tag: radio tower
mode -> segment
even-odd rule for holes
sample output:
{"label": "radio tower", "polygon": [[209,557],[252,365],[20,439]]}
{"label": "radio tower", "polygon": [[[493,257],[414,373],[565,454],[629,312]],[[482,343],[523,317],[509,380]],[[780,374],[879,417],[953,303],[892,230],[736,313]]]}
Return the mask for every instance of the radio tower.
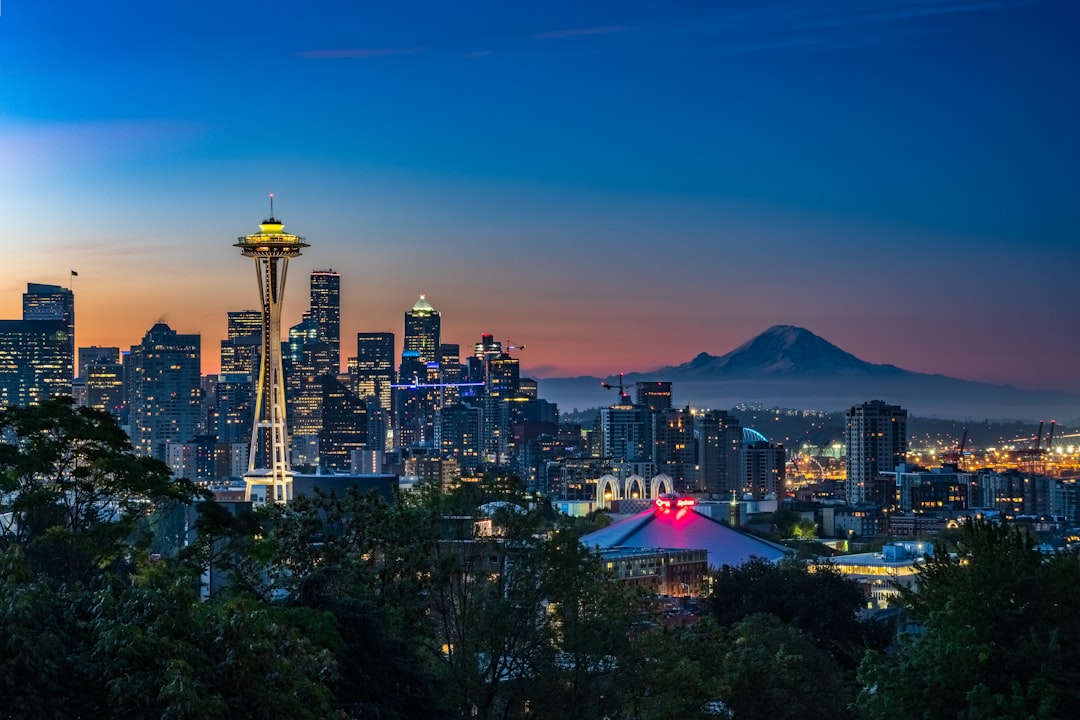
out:
{"label": "radio tower", "polygon": [[[272,193],[270,199],[270,217],[262,222],[258,233],[240,237],[234,246],[240,248],[244,256],[254,258],[262,303],[262,332],[261,355],[249,459],[249,468],[245,478],[246,486],[245,499],[258,504],[269,502],[288,503],[292,498],[292,477],[288,457],[288,437],[285,404],[285,385],[282,366],[280,318],[282,301],[289,259],[302,255],[300,250],[308,246],[301,237],[283,232],[283,223],[274,218]],[[265,454],[259,454],[260,437],[265,438]],[[258,459],[262,459],[261,467],[257,466]]]}

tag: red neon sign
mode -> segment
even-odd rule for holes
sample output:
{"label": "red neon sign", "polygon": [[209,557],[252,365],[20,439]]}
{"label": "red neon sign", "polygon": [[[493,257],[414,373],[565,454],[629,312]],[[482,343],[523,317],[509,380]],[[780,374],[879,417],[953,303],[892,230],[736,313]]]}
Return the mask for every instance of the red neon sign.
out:
{"label": "red neon sign", "polygon": [[673,499],[669,497],[662,496],[655,499],[655,504],[659,512],[670,513],[673,505],[681,511],[679,517],[685,514],[685,509],[696,505],[696,498],[682,497]]}

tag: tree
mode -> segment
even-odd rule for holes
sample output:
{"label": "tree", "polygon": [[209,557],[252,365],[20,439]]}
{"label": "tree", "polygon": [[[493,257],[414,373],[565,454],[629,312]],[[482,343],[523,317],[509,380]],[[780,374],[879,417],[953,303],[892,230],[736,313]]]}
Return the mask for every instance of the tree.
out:
{"label": "tree", "polygon": [[870,718],[1049,718],[1065,716],[1080,703],[1080,629],[1075,621],[1080,605],[1075,589],[1080,583],[1080,561],[1075,553],[1042,554],[1029,534],[1008,524],[976,520],[965,524],[954,556],[940,548],[919,573],[917,592],[906,592],[903,596],[922,632],[904,637],[890,653],[869,652],[858,674],[863,684],[860,706]]}
{"label": "tree", "polygon": [[720,625],[729,627],[755,613],[768,613],[807,633],[843,667],[850,670],[855,668],[866,647],[883,645],[888,635],[877,624],[860,622],[855,613],[864,603],[863,592],[856,583],[834,571],[820,568],[811,573],[805,564],[797,560],[784,560],[776,564],[759,558],[736,567],[725,566],[717,572],[708,606]]}
{"label": "tree", "polygon": [[689,626],[663,629],[649,637],[650,659],[637,683],[640,688],[633,715],[643,720],[672,720],[686,718],[736,718],[740,720],[800,720],[809,713],[816,717],[845,718],[851,715],[848,707],[854,695],[851,685],[832,657],[818,646],[810,635],[769,614],[751,614],[729,627],[722,627],[709,617]]}
{"label": "tree", "polygon": [[331,685],[338,708],[352,716],[388,718],[434,717],[438,693],[430,653],[434,640],[428,609],[434,575],[432,569],[436,528],[434,511],[410,500],[390,505],[373,494],[365,495],[353,489],[341,496],[320,494],[297,498],[287,506],[267,506],[252,518],[215,517],[202,557],[213,555],[217,564],[230,570],[231,586],[224,595],[302,612],[323,612],[330,623],[318,631],[327,634],[339,671]]}
{"label": "tree", "polygon": [[146,525],[147,519],[178,504],[188,504],[201,495],[191,482],[174,479],[163,462],[136,456],[125,433],[107,413],[73,405],[71,398],[55,398],[36,406],[5,408],[0,413],[0,516],[6,517],[0,535],[0,553],[18,553],[36,572],[61,582],[86,582],[104,568],[126,561],[134,548],[146,548],[150,534]]}

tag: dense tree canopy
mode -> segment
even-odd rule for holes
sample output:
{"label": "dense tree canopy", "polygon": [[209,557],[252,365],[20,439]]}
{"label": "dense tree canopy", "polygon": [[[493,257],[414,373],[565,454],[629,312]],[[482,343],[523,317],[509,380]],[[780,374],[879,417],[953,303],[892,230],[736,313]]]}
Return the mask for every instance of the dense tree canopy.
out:
{"label": "dense tree canopy", "polygon": [[865,601],[862,590],[851,580],[825,568],[810,573],[805,563],[797,560],[785,560],[775,564],[758,558],[737,567],[724,566],[717,572],[708,606],[720,625],[731,626],[752,614],[767,613],[805,632],[834,657],[841,666],[851,669],[855,667],[867,647],[879,647],[888,641],[889,629],[872,622],[861,622],[856,614]]}
{"label": "dense tree canopy", "polygon": [[0,552],[21,556],[35,572],[61,582],[87,582],[103,568],[130,558],[133,548],[148,548],[152,533],[149,520],[164,520],[175,508],[192,502],[201,494],[190,482],[174,479],[163,462],[136,456],[126,435],[108,414],[85,407],[75,407],[69,398],[55,398],[37,406],[6,408],[0,416]]}
{"label": "dense tree canopy", "polygon": [[906,593],[917,629],[888,653],[869,652],[859,672],[864,688],[859,704],[869,718],[963,718],[970,720],[989,718],[1056,718],[1069,716],[1080,704],[1080,624],[1075,620],[1080,612],[1080,561],[1074,552],[1042,554],[1029,534],[1009,524],[977,520],[966,524],[955,555],[939,550],[920,574],[918,591]]}
{"label": "dense tree canopy", "polygon": [[[845,577],[796,562],[754,562],[717,571],[703,618],[662,619],[654,603],[606,575],[602,563],[578,541],[591,521],[562,521],[510,476],[496,475],[445,493],[429,485],[392,503],[358,493],[298,498],[290,504],[245,511],[218,505],[155,461],[139,458],[111,418],[60,400],[0,414],[0,716],[47,718],[507,718],[554,719],[799,718],[1055,718],[1080,704],[1080,624],[1076,624],[1080,562],[1074,554],[1042,554],[1029,536],[1007,525],[975,523],[963,530],[957,555],[939,551],[920,574],[919,592],[905,594],[916,632],[892,643],[882,627],[858,620],[862,591]],[[225,579],[207,599],[203,578],[208,569]],[[199,509],[197,538],[185,531],[193,506]]]}

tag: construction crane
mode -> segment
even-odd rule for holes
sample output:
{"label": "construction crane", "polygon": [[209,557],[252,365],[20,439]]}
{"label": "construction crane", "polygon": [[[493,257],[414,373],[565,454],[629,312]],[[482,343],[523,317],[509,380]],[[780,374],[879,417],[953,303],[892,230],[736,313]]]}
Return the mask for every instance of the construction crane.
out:
{"label": "construction crane", "polygon": [[623,404],[627,405],[631,404],[629,395],[626,391],[626,386],[623,380],[625,373],[618,373],[619,382],[613,385],[603,381],[601,384],[603,388],[608,390],[617,388],[619,391],[619,404]]}
{"label": "construction crane", "polygon": [[497,355],[504,353],[508,353],[511,350],[526,350],[526,345],[513,345],[508,341],[505,343],[497,341],[493,341],[489,347],[485,347],[481,352],[484,356]]}
{"label": "construction crane", "polygon": [[957,449],[943,454],[942,459],[943,464],[948,463],[956,464],[958,469],[960,469],[960,465],[963,459],[964,451],[967,443],[969,430],[966,426],[963,430],[962,437]]}
{"label": "construction crane", "polygon": [[1029,472],[1041,472],[1043,456],[1049,453],[1051,448],[1056,420],[1051,420],[1046,448],[1042,448],[1042,442],[1044,425],[1044,421],[1040,421],[1037,436],[1034,438],[1035,442],[1033,447],[1022,449],[1016,451],[1020,457],[1022,463]]}

